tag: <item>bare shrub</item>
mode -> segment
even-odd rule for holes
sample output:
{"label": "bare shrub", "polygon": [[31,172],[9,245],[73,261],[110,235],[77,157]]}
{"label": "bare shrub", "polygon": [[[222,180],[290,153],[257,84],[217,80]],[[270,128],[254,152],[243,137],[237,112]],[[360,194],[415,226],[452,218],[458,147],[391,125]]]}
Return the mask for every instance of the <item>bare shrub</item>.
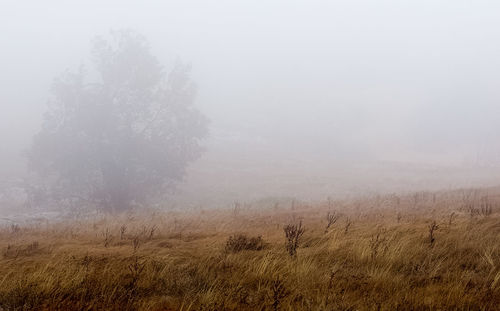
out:
{"label": "bare shrub", "polygon": [[464,207],[467,207],[471,205],[475,202],[476,198],[479,194],[479,191],[476,189],[462,189],[461,193],[461,197],[462,203]]}
{"label": "bare shrub", "polygon": [[493,211],[493,204],[490,199],[486,196],[481,199],[480,208],[479,206],[478,213],[481,215],[486,217],[491,215]]}
{"label": "bare shrub", "polygon": [[465,207],[469,214],[472,219],[475,216],[482,216],[486,217],[491,215],[493,212],[494,205],[488,197],[487,196],[482,198],[481,199],[479,203],[473,202],[468,202],[465,206]]}
{"label": "bare shrub", "polygon": [[30,256],[38,254],[40,252],[39,243],[38,241],[35,241],[27,245],[15,247],[15,246],[10,244],[4,249],[3,253],[3,257],[6,258],[16,258],[20,256]]}
{"label": "bare shrub", "polygon": [[329,279],[327,284],[326,289],[327,292],[325,298],[325,305],[328,305],[329,303],[329,295],[330,291],[332,291],[334,284],[334,280],[336,273],[337,275],[337,270],[332,270],[334,271],[330,271],[329,275]]}
{"label": "bare shrub", "polygon": [[349,229],[350,228],[352,224],[352,220],[348,217],[347,217],[344,229],[344,234],[347,234]]}
{"label": "bare shrub", "polygon": [[230,236],[226,242],[225,251],[234,253],[239,252],[245,250],[261,250],[266,246],[261,236],[253,237],[249,237],[243,234],[237,234],[239,235]]}
{"label": "bare shrub", "polygon": [[377,256],[379,253],[381,247],[386,241],[386,239],[384,235],[385,231],[385,229],[381,228],[379,229],[378,229],[376,234],[372,235],[369,242],[371,254],[371,259],[374,260]]}
{"label": "bare shrub", "polygon": [[120,228],[120,240],[122,240],[126,237],[125,236],[127,230],[127,226],[126,225],[122,225]]}
{"label": "bare shrub", "polygon": [[155,225],[153,225],[150,229],[148,233],[148,238],[149,240],[153,239],[155,233],[157,229],[157,226]]}
{"label": "bare shrub", "polygon": [[473,203],[468,203],[465,207],[468,212],[470,217],[473,218],[474,216],[479,215],[479,211],[475,206]]}
{"label": "bare shrub", "polygon": [[337,212],[333,211],[334,212],[328,212],[326,217],[327,223],[327,225],[325,229],[325,233],[327,233],[329,228],[336,223],[340,216]]}
{"label": "bare shrub", "polygon": [[288,296],[290,292],[286,289],[284,282],[278,277],[272,282],[271,287],[271,293],[270,297],[272,301],[273,301],[271,306],[274,311],[278,310],[280,305],[282,302],[282,300]]}
{"label": "bare shrub", "polygon": [[106,229],[103,233],[104,241],[104,247],[107,248],[111,242],[111,241],[113,237],[111,234],[109,229],[107,227]]}
{"label": "bare shrub", "polygon": [[91,264],[93,261],[93,257],[89,256],[88,253],[82,258],[81,263],[84,268],[85,272],[87,273],[89,272],[89,268]]}
{"label": "bare shrub", "polygon": [[132,241],[133,245],[133,249],[134,253],[136,253],[140,245],[140,239],[139,235],[137,235],[133,237]]}
{"label": "bare shrub", "polygon": [[134,260],[130,265],[129,263],[128,267],[130,274],[131,279],[129,284],[129,288],[133,291],[136,287],[142,273],[145,267],[145,263],[144,262],[140,262],[138,256],[134,256]]}
{"label": "bare shrub", "polygon": [[435,239],[434,234],[437,229],[439,229],[439,227],[436,222],[437,221],[433,221],[428,227],[429,233],[429,241],[432,246],[435,241]]}
{"label": "bare shrub", "polygon": [[286,249],[290,255],[290,256],[294,256],[296,255],[296,251],[299,245],[299,241],[305,230],[302,226],[302,221],[300,221],[299,224],[289,224],[284,227],[285,236],[286,238]]}

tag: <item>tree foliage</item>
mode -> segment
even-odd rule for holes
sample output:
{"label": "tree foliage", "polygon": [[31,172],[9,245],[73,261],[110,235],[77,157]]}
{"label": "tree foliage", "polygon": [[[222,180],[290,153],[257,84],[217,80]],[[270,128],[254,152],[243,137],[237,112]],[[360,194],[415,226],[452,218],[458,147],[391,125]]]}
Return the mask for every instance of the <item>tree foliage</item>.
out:
{"label": "tree foliage", "polygon": [[112,33],[111,39],[97,38],[92,43],[92,59],[95,70],[88,73],[82,69],[76,72],[66,72],[53,83],[53,95],[40,132],[35,137],[29,156],[30,167],[43,178],[50,181],[53,194],[60,199],[96,204],[100,207],[113,210],[127,209],[134,204],[147,203],[173,186],[184,177],[187,165],[201,156],[201,142],[207,132],[207,120],[194,106],[195,88],[189,76],[189,67],[177,62],[168,73],[151,53],[146,38],[133,32],[122,31]]}

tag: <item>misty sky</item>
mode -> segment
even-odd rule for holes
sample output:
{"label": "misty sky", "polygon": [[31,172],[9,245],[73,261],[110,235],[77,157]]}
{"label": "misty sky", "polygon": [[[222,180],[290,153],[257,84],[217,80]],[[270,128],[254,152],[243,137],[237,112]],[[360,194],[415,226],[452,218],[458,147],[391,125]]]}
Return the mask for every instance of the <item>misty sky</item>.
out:
{"label": "misty sky", "polygon": [[193,65],[193,78],[198,86],[198,105],[211,119],[212,139],[236,137],[241,141],[252,140],[288,150],[308,150],[314,153],[370,156],[379,160],[426,161],[437,159],[461,161],[485,150],[496,151],[500,145],[500,93],[500,1],[421,0],[417,1],[388,0],[304,1],[205,0],[153,1],[42,1],[2,0],[0,12],[0,145],[2,158],[13,159],[29,144],[31,137],[39,128],[53,78],[65,70],[76,70],[81,63],[89,67],[89,44],[93,36],[107,34],[112,29],[133,29],[148,37],[153,51],[167,67],[178,58]]}

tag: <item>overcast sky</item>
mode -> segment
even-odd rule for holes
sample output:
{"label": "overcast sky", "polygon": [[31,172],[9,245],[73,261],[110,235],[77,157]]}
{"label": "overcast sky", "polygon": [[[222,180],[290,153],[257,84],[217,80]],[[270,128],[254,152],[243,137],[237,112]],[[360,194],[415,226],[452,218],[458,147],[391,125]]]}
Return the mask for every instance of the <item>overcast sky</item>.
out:
{"label": "overcast sky", "polygon": [[294,1],[217,0],[111,1],[44,1],[2,0],[0,12],[0,139],[3,157],[14,157],[29,144],[32,135],[38,130],[53,78],[65,70],[76,70],[80,64],[89,64],[89,43],[94,36],[107,34],[112,29],[134,29],[149,38],[153,53],[168,67],[177,57],[193,66],[193,78],[198,85],[198,105],[212,120],[212,137],[234,134],[280,146],[330,154],[350,152],[368,155],[380,160],[428,160],[445,158],[460,161],[484,149],[496,149],[495,144],[500,145],[500,1],[425,0],[411,1],[396,0]]}

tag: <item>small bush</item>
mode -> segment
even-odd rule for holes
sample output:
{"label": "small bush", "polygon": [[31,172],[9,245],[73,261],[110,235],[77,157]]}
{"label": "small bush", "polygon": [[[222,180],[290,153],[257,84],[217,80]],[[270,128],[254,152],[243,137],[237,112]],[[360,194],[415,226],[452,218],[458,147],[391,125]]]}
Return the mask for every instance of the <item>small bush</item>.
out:
{"label": "small bush", "polygon": [[435,231],[439,229],[439,227],[436,222],[437,221],[433,221],[428,227],[429,231],[429,241],[432,246],[435,241],[435,237],[434,235]]}
{"label": "small bush", "polygon": [[305,230],[302,226],[302,222],[300,220],[299,224],[289,224],[284,227],[284,229],[286,240],[286,248],[288,252],[292,257],[296,255],[296,251],[299,245],[299,241]]}
{"label": "small bush", "polygon": [[336,223],[340,216],[337,212],[333,211],[335,212],[328,212],[327,217],[326,215],[327,225],[325,229],[325,233],[327,233],[329,228]]}
{"label": "small bush", "polygon": [[40,253],[40,250],[38,241],[36,241],[24,246],[19,246],[15,247],[15,246],[10,244],[4,249],[3,253],[3,257],[6,258],[16,258],[20,256],[31,256]]}
{"label": "small bush", "polygon": [[225,250],[229,252],[234,252],[232,253],[239,252],[245,250],[261,250],[266,246],[261,236],[255,237],[249,237],[243,234],[237,234],[239,235],[230,236],[226,242]]}

